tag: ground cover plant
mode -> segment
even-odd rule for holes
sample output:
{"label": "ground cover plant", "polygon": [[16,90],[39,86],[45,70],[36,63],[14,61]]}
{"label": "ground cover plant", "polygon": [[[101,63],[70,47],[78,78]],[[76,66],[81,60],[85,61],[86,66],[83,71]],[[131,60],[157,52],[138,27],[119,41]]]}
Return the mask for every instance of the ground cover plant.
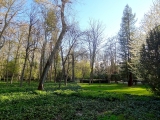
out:
{"label": "ground cover plant", "polygon": [[[61,89],[58,88],[58,84],[52,83],[45,83],[45,91],[40,91],[36,90],[38,83],[34,83],[30,86],[24,84],[23,88],[18,86],[18,82],[7,86],[6,84],[1,82],[0,85],[0,119],[4,120],[5,119],[9,120],[11,119],[22,120],[22,119],[26,120],[30,120],[35,119],[40,120],[44,119],[47,120],[108,120],[129,120],[127,119],[133,120],[137,119],[144,120],[156,120],[160,119],[160,99],[154,96],[141,85],[128,88],[123,84],[92,84],[90,85],[81,83],[69,83],[67,87],[62,85]],[[141,94],[143,90],[144,94]]]}

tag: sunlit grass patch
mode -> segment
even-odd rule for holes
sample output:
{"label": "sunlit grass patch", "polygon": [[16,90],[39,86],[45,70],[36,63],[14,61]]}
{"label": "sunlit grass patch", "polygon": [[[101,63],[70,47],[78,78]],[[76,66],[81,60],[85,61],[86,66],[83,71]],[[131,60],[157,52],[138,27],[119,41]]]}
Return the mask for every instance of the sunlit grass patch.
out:
{"label": "sunlit grass patch", "polygon": [[1,95],[0,96],[0,101],[2,101],[2,102],[6,100],[9,100],[9,96]]}
{"label": "sunlit grass patch", "polygon": [[[4,85],[0,84],[1,89],[0,94],[0,119],[42,119],[51,119],[72,120],[70,119],[79,120],[85,120],[89,119],[90,120],[94,119],[99,120],[103,120],[110,119],[108,120],[131,119],[145,119],[143,118],[151,119],[149,118],[159,119],[160,117],[159,107],[160,105],[159,99],[152,96],[144,96],[138,95],[137,96],[138,92],[144,94],[143,90],[145,90],[145,86],[139,86],[129,87],[125,85],[113,84],[92,84],[90,85],[86,84],[68,83],[67,87],[63,83],[60,89],[58,83],[46,82],[45,84],[45,88],[42,92],[37,90],[38,83],[31,84],[31,86],[25,85],[21,88],[16,84],[9,86]],[[132,92],[137,94],[133,96]]]}
{"label": "sunlit grass patch", "polygon": [[71,95],[77,92],[74,91],[69,89],[65,89],[67,90],[57,90],[53,92],[53,93],[61,95]]}
{"label": "sunlit grass patch", "polygon": [[138,85],[130,87],[126,86],[128,85],[122,84],[93,84],[95,83],[88,85],[90,84],[83,83],[79,83],[79,84],[82,88],[86,90],[97,91],[109,92],[118,93],[130,94],[135,95],[145,95],[149,96],[154,95],[149,91],[147,91],[145,87],[142,85]]}

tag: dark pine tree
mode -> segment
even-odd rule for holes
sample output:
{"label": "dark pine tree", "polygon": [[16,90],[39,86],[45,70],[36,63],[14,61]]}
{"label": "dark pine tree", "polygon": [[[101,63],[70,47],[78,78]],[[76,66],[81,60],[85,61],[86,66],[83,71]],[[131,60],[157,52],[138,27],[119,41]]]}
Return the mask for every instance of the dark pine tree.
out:
{"label": "dark pine tree", "polygon": [[160,95],[160,26],[155,27],[153,30],[151,30],[146,40],[146,44],[142,47],[141,51],[140,64],[141,62],[140,69],[142,78],[147,82],[150,87],[151,91],[156,94]]}

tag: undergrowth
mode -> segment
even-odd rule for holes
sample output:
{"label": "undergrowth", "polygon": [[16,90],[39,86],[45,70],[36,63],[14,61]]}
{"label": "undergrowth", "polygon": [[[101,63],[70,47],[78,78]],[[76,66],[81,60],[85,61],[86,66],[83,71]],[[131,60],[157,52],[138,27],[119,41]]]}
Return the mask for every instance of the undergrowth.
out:
{"label": "undergrowth", "polygon": [[25,85],[20,88],[16,83],[12,85],[8,86],[3,83],[0,83],[0,120],[9,120],[13,119],[20,120],[24,119],[25,120],[33,120],[31,119],[38,120],[79,120],[138,120],[136,119],[143,120],[156,120],[160,119],[160,99],[154,96],[138,95],[126,94],[122,93],[110,92],[105,91],[94,88],[95,90],[90,89],[86,89],[82,87],[75,83],[71,83],[66,86],[62,86],[60,90],[58,87],[58,84],[52,83],[45,83],[45,91],[40,91],[36,90],[37,88],[37,83],[32,83],[32,86]]}

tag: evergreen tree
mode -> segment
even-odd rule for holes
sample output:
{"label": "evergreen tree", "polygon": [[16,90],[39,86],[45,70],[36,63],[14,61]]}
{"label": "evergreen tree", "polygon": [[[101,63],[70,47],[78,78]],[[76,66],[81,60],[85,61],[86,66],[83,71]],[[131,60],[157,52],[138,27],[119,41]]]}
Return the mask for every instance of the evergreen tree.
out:
{"label": "evergreen tree", "polygon": [[156,94],[160,95],[160,26],[157,27],[151,31],[150,32],[146,40],[146,45],[143,44],[143,46],[141,50],[141,55],[140,59],[141,67],[139,68],[141,68],[140,72],[141,70],[141,75],[144,80],[148,83],[150,87],[152,92]]}
{"label": "evergreen tree", "polygon": [[119,37],[120,49],[120,55],[122,59],[123,63],[125,63],[124,72],[125,70],[126,75],[125,75],[128,81],[128,86],[131,86],[132,84],[132,73],[129,69],[129,65],[127,64],[131,63],[131,61],[132,51],[131,53],[132,48],[131,44],[134,40],[135,25],[136,21],[135,18],[135,14],[132,13],[132,9],[127,5],[126,4],[124,11],[123,10],[123,15],[122,19],[121,26],[119,33]]}

